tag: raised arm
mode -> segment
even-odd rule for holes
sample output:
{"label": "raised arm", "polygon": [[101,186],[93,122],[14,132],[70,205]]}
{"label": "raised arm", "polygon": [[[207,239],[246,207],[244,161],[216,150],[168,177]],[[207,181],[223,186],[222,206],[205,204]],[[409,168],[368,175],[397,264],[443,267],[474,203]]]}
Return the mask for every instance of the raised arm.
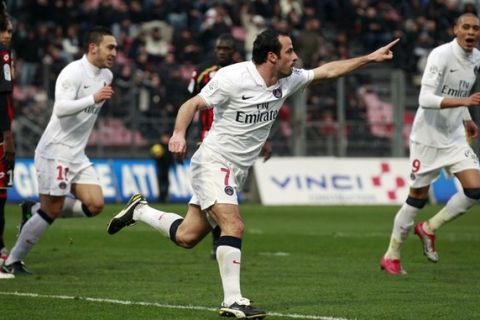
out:
{"label": "raised arm", "polygon": [[393,53],[391,49],[400,39],[396,39],[385,46],[380,48],[373,52],[367,55],[349,59],[343,60],[333,61],[322,65],[314,69],[314,77],[313,82],[319,82],[329,80],[337,78],[347,74],[363,66],[373,62],[382,62],[393,58]]}
{"label": "raised arm", "polygon": [[187,150],[186,138],[185,138],[187,130],[192,121],[195,114],[198,110],[202,110],[207,108],[205,101],[198,94],[182,104],[179,110],[176,118],[174,130],[172,136],[169,141],[169,149],[173,154],[177,160],[181,161],[185,158]]}

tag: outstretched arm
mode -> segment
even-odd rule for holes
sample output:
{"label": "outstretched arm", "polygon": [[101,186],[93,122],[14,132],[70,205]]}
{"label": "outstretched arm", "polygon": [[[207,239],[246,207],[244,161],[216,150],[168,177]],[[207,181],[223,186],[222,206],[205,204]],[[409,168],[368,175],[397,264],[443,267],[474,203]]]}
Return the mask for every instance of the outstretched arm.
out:
{"label": "outstretched arm", "polygon": [[187,130],[196,112],[203,109],[207,108],[205,101],[198,94],[181,105],[183,106],[180,107],[176,118],[174,130],[172,136],[169,141],[169,150],[172,152],[176,159],[180,161],[184,159],[187,151],[186,138],[185,138]]}
{"label": "outstretched arm", "polygon": [[343,60],[333,61],[322,65],[314,69],[314,75],[313,82],[319,82],[334,79],[340,77],[349,73],[363,66],[373,62],[382,62],[393,58],[393,53],[390,49],[401,39],[396,39],[385,46],[380,48],[373,52],[367,55],[349,59]]}

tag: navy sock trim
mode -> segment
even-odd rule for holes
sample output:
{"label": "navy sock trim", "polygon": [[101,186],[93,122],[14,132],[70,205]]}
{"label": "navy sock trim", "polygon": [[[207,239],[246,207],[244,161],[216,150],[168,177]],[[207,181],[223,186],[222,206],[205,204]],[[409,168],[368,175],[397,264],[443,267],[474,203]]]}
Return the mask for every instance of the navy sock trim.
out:
{"label": "navy sock trim", "polygon": [[422,209],[426,204],[427,203],[427,199],[421,199],[413,198],[409,196],[407,197],[406,203],[418,209]]}
{"label": "navy sock trim", "polygon": [[471,199],[475,200],[479,200],[480,198],[480,188],[465,188],[463,189],[465,196],[466,196]]}
{"label": "navy sock trim", "polygon": [[220,236],[215,243],[216,247],[223,246],[229,246],[240,249],[241,250],[242,239],[240,238],[235,237],[231,236]]}
{"label": "navy sock trim", "polygon": [[169,231],[170,238],[174,243],[178,243],[176,241],[176,236],[177,230],[180,225],[183,221],[185,219],[181,218],[176,220],[172,223],[172,224]]}
{"label": "navy sock trim", "polygon": [[49,224],[51,225],[54,221],[54,219],[53,219],[46,214],[42,209],[38,209],[37,213]]}
{"label": "navy sock trim", "polygon": [[82,207],[81,205],[82,210],[87,217],[92,217],[95,215],[91,214],[93,213],[89,211],[88,207],[84,204],[82,202]]}
{"label": "navy sock trim", "polygon": [[213,231],[211,231],[215,242],[218,238],[219,238],[221,234],[221,230],[219,226],[217,225],[216,227],[211,230]]}
{"label": "navy sock trim", "polygon": [[213,228],[211,232],[212,232],[213,243],[213,247],[216,252],[217,246],[217,241],[220,237],[221,233],[221,230],[219,226],[218,225],[214,228]]}

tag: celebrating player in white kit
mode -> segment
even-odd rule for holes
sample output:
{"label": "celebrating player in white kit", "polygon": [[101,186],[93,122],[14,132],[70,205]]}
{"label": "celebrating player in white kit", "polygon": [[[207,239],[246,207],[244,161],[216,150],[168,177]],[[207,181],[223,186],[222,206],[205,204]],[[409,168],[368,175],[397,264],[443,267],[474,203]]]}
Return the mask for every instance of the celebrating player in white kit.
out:
{"label": "celebrating player in white kit", "polygon": [[223,286],[224,299],[220,308],[220,315],[241,318],[262,318],[266,316],[265,311],[251,306],[249,300],[243,297],[240,290],[241,239],[244,231],[244,226],[238,206],[237,191],[242,187],[249,169],[256,160],[285,99],[297,91],[304,88],[313,81],[330,80],[346,74],[367,64],[391,59],[394,55],[390,50],[397,40],[368,55],[346,60],[327,63],[313,70],[298,69],[294,67],[297,58],[290,36],[268,29],[257,36],[253,50],[253,61],[243,62],[221,68],[199,94],[185,102],[179,109],[173,134],[169,143],[169,149],[180,159],[184,159],[186,152],[186,132],[196,111],[208,108],[214,108],[214,121],[209,133],[191,159],[191,182],[194,194],[190,202],[185,218],[173,213],[163,212],[149,207],[141,194],[135,194],[123,210],[112,219],[108,227],[108,232],[113,235],[124,227],[139,221],[146,223],[158,230],[178,245],[185,248],[193,247],[218,224],[221,230],[221,235],[217,242],[216,254]]}
{"label": "celebrating player in white kit", "polygon": [[389,246],[381,261],[381,268],[387,273],[397,275],[406,274],[400,263],[400,249],[414,223],[415,217],[427,202],[430,185],[442,168],[455,175],[461,183],[463,190],[453,195],[444,208],[428,221],[415,225],[415,232],[422,242],[424,254],[431,262],[438,262],[438,256],[435,246],[435,231],[445,223],[464,213],[480,199],[480,175],[478,158],[468,143],[466,135],[474,138],[478,133],[477,127],[471,119],[468,107],[480,105],[480,92],[470,94],[480,67],[480,52],[476,49],[480,35],[480,21],[475,15],[468,13],[460,16],[454,27],[455,39],[434,49],[429,55],[423,77],[419,99],[419,107],[416,114],[410,137],[410,161],[411,165],[410,188],[408,198],[396,215]]}
{"label": "celebrating player in white kit", "polygon": [[[59,215],[64,207],[68,206],[71,215],[90,217],[97,215],[103,210],[104,201],[101,186],[92,164],[84,152],[89,136],[102,106],[114,94],[111,85],[113,76],[110,70],[116,56],[117,43],[111,32],[103,27],[94,27],[88,32],[85,43],[85,56],[67,65],[58,76],[55,87],[55,101],[51,118],[35,150],[35,165],[39,185],[40,207],[23,226],[16,242],[3,268],[15,274],[28,273],[23,264],[24,259],[43,234]],[[71,192],[77,199],[65,198]]]}

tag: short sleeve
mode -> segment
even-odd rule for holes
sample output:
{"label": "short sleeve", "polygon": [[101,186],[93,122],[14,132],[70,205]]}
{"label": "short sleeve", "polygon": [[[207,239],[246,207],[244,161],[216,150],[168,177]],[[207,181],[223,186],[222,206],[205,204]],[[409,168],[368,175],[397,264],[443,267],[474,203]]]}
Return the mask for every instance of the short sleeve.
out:
{"label": "short sleeve", "polygon": [[305,88],[313,80],[314,74],[313,70],[309,70],[294,68],[290,77],[284,78],[284,80],[287,84],[290,89],[289,92],[294,93]]}
{"label": "short sleeve", "polygon": [[230,96],[234,89],[229,80],[219,71],[202,89],[199,94],[205,101],[209,108],[220,107],[224,105],[230,100]]}

